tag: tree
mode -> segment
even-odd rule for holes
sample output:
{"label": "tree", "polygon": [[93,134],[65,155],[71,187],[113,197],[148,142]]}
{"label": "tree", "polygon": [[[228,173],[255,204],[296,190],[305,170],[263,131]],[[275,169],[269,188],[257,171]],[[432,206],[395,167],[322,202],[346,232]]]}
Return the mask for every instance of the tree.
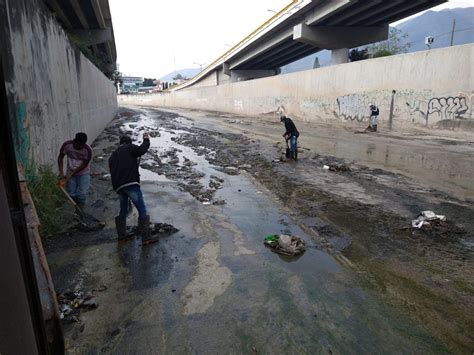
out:
{"label": "tree", "polygon": [[407,42],[408,34],[396,28],[390,26],[389,32],[389,36],[387,40],[373,44],[368,47],[370,53],[373,58],[394,55],[398,54],[407,53],[410,47],[410,43]]}
{"label": "tree", "polygon": [[116,70],[110,74],[109,78],[113,83],[116,89],[119,83],[121,87],[123,85],[122,74],[122,73]]}
{"label": "tree", "polygon": [[179,80],[184,79],[184,78],[179,72],[174,78],[173,76],[173,80]]}
{"label": "tree", "polygon": [[143,86],[147,87],[154,86],[154,83],[152,82],[156,81],[156,79],[148,78],[144,78],[143,85]]}
{"label": "tree", "polygon": [[356,48],[350,51],[349,58],[351,62],[359,61],[368,59],[369,57],[368,49],[366,48],[362,49]]}

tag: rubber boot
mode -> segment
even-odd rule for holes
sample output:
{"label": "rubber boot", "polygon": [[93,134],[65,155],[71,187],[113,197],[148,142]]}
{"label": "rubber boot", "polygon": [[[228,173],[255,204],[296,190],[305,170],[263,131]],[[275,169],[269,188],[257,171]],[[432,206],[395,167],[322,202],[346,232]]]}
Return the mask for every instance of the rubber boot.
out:
{"label": "rubber boot", "polygon": [[118,215],[115,219],[115,224],[118,237],[118,241],[124,240],[127,239],[126,220],[127,219],[119,216]]}
{"label": "rubber boot", "polygon": [[377,132],[377,125],[374,125],[373,128],[373,132]]}
{"label": "rubber boot", "polygon": [[142,240],[142,244],[145,245],[153,243],[158,241],[157,237],[155,238],[151,236],[150,225],[150,217],[148,214],[147,216],[141,217],[138,218],[138,232],[141,236]]}

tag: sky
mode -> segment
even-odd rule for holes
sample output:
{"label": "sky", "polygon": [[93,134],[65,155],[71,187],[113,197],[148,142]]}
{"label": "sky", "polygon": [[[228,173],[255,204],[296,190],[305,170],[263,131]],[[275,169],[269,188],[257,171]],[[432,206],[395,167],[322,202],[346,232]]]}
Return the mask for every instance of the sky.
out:
{"label": "sky", "polygon": [[[289,0],[240,0],[235,2],[214,0],[133,0],[109,0],[118,55],[119,71],[126,75],[158,78],[179,69],[205,67],[227,51],[290,2]],[[438,10],[449,8],[473,6],[474,0],[453,0],[448,3],[436,7],[431,10]]]}

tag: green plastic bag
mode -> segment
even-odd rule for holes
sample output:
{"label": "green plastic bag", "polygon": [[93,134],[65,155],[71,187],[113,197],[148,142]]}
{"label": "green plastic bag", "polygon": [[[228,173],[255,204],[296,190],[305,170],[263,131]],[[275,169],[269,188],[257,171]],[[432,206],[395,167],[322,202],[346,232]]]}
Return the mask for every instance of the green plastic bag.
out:
{"label": "green plastic bag", "polygon": [[264,244],[266,244],[272,247],[276,247],[274,246],[278,245],[279,236],[277,235],[272,234],[265,237]]}

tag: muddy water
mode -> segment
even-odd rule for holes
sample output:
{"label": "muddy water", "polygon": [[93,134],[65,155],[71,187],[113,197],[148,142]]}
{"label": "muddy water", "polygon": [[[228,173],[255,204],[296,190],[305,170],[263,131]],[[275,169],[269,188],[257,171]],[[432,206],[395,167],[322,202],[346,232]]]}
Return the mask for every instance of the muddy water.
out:
{"label": "muddy water", "polygon": [[[158,132],[152,139],[151,153],[142,158],[142,188],[152,221],[170,223],[180,229],[179,233],[161,239],[159,243],[143,247],[138,239],[117,244],[112,220],[119,205],[107,179],[94,179],[93,188],[96,197],[105,200],[105,208],[100,212],[107,225],[102,232],[86,234],[75,233],[50,245],[47,253],[57,291],[62,292],[77,288],[91,290],[106,286],[105,291],[95,292],[99,307],[95,310],[81,314],[80,322],[64,325],[68,353],[102,352],[107,353],[336,353],[365,353],[446,352],[445,344],[403,310],[384,302],[365,286],[363,272],[339,253],[327,254],[300,226],[298,212],[285,206],[243,169],[238,169],[238,175],[225,174],[223,167],[208,163],[218,152],[208,147],[186,145],[180,141],[200,133],[192,129],[192,122],[165,115],[165,119],[153,110],[139,110],[130,117],[112,123],[112,128],[99,138],[93,155],[104,158],[94,160],[94,169],[106,173],[106,157],[116,142],[108,134],[121,131],[131,133],[139,142],[144,131]],[[263,245],[264,236],[276,233],[296,234],[306,241],[308,249],[300,258],[288,259],[273,253]],[[213,193],[207,193],[211,183],[216,184]],[[225,205],[212,205],[216,201],[225,201]],[[131,216],[129,224],[134,223],[136,216]],[[311,176],[300,167],[303,176]]]}
{"label": "muddy water", "polygon": [[[423,185],[432,187],[459,199],[474,202],[474,140],[449,139],[444,137],[441,131],[439,136],[434,136],[396,133],[384,130],[375,134],[354,134],[357,130],[338,125],[322,125],[314,126],[309,123],[298,122],[298,126],[303,133],[299,141],[300,146],[322,154],[345,158],[349,162],[354,161],[368,166],[406,175]],[[218,120],[229,129],[252,135],[261,139],[281,141],[280,128],[276,118],[261,117],[255,118],[242,117],[230,120],[220,116],[216,117],[205,113],[182,111],[186,116],[199,118],[199,121],[207,122],[207,127],[212,128]]]}

